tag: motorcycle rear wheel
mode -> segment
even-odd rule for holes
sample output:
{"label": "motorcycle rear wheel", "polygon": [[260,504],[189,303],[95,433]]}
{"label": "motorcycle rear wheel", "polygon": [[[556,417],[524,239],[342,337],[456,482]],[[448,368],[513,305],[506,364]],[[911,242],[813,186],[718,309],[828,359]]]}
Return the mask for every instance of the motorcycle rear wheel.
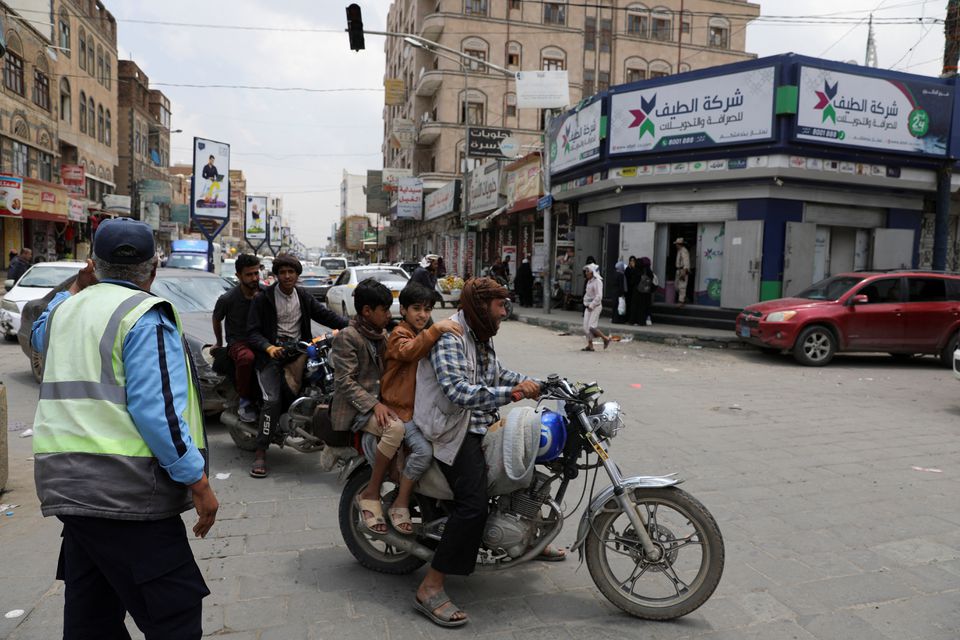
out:
{"label": "motorcycle rear wheel", "polygon": [[[341,494],[338,516],[342,536],[347,547],[361,565],[374,571],[394,575],[403,575],[411,573],[426,563],[415,556],[397,549],[380,541],[378,537],[368,534],[363,530],[355,500],[356,496],[368,485],[373,471],[369,465],[365,465],[348,480]],[[383,516],[388,519],[386,507]],[[389,485],[385,481],[384,488]]]}
{"label": "motorcycle rear wheel", "polygon": [[244,451],[252,452],[257,450],[256,436],[239,426],[228,426],[229,433],[236,446],[240,449]]}
{"label": "motorcycle rear wheel", "polygon": [[[714,518],[699,501],[676,487],[661,489],[638,489],[633,492],[634,500],[647,524],[647,531],[654,543],[663,551],[660,562],[648,562],[632,525],[624,512],[619,509],[601,512],[596,516],[585,544],[586,562],[595,585],[614,605],[635,617],[652,620],[672,620],[691,613],[709,599],[719,583],[723,570],[725,553],[722,535]],[[642,580],[650,595],[637,594],[638,583]]]}

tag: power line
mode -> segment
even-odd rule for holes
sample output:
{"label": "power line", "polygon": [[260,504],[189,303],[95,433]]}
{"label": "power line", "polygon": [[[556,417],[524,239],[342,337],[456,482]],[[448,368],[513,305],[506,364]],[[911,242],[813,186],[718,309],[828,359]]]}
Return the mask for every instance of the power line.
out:
{"label": "power line", "polygon": [[383,87],[367,88],[321,88],[299,87],[281,87],[258,85],[236,85],[220,84],[176,83],[158,82],[150,81],[151,86],[160,86],[184,88],[219,89],[265,90],[266,91],[287,92],[332,93],[357,92],[384,92]]}

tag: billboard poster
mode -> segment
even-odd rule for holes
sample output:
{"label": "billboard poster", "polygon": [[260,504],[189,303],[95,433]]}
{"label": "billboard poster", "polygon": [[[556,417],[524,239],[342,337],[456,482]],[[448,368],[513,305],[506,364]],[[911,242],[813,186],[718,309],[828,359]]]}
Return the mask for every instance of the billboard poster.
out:
{"label": "billboard poster", "polygon": [[468,210],[471,215],[495,209],[499,203],[500,179],[500,165],[496,160],[476,168],[469,172],[468,187]]}
{"label": "billboard poster", "polygon": [[469,127],[467,132],[468,148],[467,153],[468,157],[506,158],[501,149],[501,142],[511,137],[512,131],[508,129],[504,129],[480,127]]}
{"label": "billboard poster", "polygon": [[556,109],[563,108],[570,104],[568,74],[566,70],[544,70],[540,71],[523,71],[516,74],[517,107],[522,108]]}
{"label": "billboard poster", "polygon": [[728,145],[772,139],[774,135],[774,112],[775,70],[773,66],[748,71],[654,87],[613,95],[611,101],[609,153],[615,155]]}
{"label": "billboard poster", "polygon": [[366,216],[352,216],[345,219],[346,228],[345,231],[345,248],[350,251],[358,251],[362,249],[363,245],[363,238],[369,223]]}
{"label": "billboard poster", "polygon": [[247,196],[245,207],[245,238],[255,246],[259,245],[267,236],[267,196]]}
{"label": "billboard poster", "polygon": [[560,172],[589,161],[599,156],[601,136],[601,100],[597,101],[577,111],[564,114],[554,119],[551,123],[548,135],[550,170],[551,174]]}
{"label": "billboard poster", "polygon": [[76,198],[82,198],[86,197],[85,180],[85,169],[83,166],[74,164],[65,164],[61,166],[61,179],[62,183],[67,189],[71,197]]}
{"label": "billboard poster", "polygon": [[953,88],[936,82],[917,79],[887,78],[843,73],[815,67],[802,66],[800,72],[799,101],[795,133],[796,140],[808,140],[820,143],[869,148],[881,152],[895,152],[944,157],[947,152],[953,104]]}
{"label": "billboard poster", "polygon": [[272,250],[276,251],[280,249],[282,243],[281,220],[281,216],[278,214],[268,214],[268,245]]}
{"label": "billboard poster", "polygon": [[23,178],[7,174],[0,174],[0,212],[5,214],[18,216],[22,214],[23,206]]}
{"label": "billboard poster", "polygon": [[417,178],[401,178],[399,182],[397,197],[397,206],[395,219],[412,220],[420,220],[422,217],[423,205],[423,183],[421,179]]}
{"label": "billboard poster", "polygon": [[434,219],[458,209],[460,204],[460,180],[453,180],[443,187],[425,196],[424,201],[424,219],[425,221]]}
{"label": "billboard poster", "polygon": [[192,185],[192,217],[206,217],[224,220],[228,218],[230,154],[230,145],[202,138],[194,138],[193,176]]}
{"label": "billboard poster", "polygon": [[412,169],[398,168],[384,168],[382,171],[382,190],[389,192],[394,192],[398,190],[400,178],[405,178],[412,177],[413,173]]}

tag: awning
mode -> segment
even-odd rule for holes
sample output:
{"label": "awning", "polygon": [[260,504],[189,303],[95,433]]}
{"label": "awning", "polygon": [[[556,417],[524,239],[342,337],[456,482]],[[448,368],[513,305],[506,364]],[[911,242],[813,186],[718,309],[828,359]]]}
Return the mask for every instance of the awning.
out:
{"label": "awning", "polygon": [[478,229],[482,230],[486,229],[494,218],[506,212],[510,207],[510,202],[496,209],[488,215],[476,222]]}

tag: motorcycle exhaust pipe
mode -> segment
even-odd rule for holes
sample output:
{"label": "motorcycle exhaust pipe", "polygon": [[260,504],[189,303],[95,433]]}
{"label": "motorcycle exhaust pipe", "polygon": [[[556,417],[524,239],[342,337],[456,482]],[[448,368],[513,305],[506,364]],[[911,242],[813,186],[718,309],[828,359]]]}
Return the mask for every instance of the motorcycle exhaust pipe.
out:
{"label": "motorcycle exhaust pipe", "polygon": [[417,542],[388,529],[387,533],[379,534],[373,534],[375,538],[385,543],[389,544],[426,562],[432,561],[434,553],[433,551]]}
{"label": "motorcycle exhaust pipe", "polygon": [[242,422],[237,415],[227,411],[221,412],[220,423],[228,427],[240,429],[253,436],[259,435],[259,430],[251,423]]}

